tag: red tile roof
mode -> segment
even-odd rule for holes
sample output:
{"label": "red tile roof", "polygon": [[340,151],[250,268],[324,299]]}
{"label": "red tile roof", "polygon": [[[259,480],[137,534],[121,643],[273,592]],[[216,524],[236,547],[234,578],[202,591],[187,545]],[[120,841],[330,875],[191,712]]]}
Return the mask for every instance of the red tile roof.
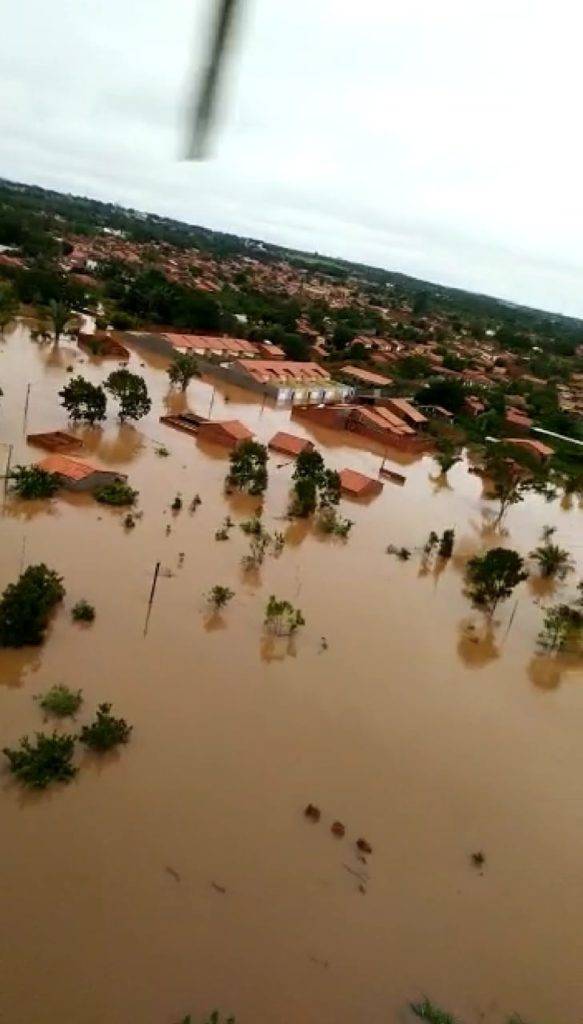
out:
{"label": "red tile roof", "polygon": [[382,482],[356,471],[346,468],[340,471],[341,490],[350,494],[361,495],[367,492],[372,493],[379,493],[383,486]]}
{"label": "red tile roof", "polygon": [[322,384],[330,380],[330,374],[317,364],[313,362],[307,362],[256,360],[239,359],[235,364],[261,383],[278,383],[292,385]]}
{"label": "red tile roof", "polygon": [[294,457],[298,456],[300,453],[307,449],[313,449],[314,446],[312,442],[306,439],[283,432],[277,432],[268,443],[268,447],[275,450]]}
{"label": "red tile roof", "polygon": [[382,387],[392,385],[392,379],[383,376],[358,367],[348,365],[341,368],[341,373],[367,384]]}
{"label": "red tile roof", "polygon": [[166,333],[164,336],[174,348],[196,350],[204,352],[213,352],[218,354],[249,355],[255,355],[258,350],[253,344],[245,339],[239,339],[224,337],[181,334],[175,333]]}
{"label": "red tile roof", "polygon": [[87,463],[81,462],[60,454],[53,454],[38,462],[37,466],[49,473],[57,474],[72,480],[81,480],[101,470]]}
{"label": "red tile roof", "polygon": [[543,458],[548,458],[554,454],[554,449],[537,440],[529,438],[504,438],[504,443],[515,445],[529,450]]}
{"label": "red tile roof", "polygon": [[522,412],[514,408],[508,408],[505,413],[505,418],[506,422],[512,425],[520,427],[524,429],[530,429],[534,422],[526,415]]}
{"label": "red tile roof", "polygon": [[399,414],[412,420],[414,424],[421,425],[427,423],[427,418],[405,399],[401,398],[390,398],[390,407],[396,411]]}

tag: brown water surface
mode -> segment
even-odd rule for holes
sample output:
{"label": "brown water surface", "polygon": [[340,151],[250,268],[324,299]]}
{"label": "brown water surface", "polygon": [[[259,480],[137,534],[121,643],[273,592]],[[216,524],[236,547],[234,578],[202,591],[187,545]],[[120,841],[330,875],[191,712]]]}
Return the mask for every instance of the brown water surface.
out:
{"label": "brown water surface", "polygon": [[[158,423],[160,413],[183,407],[183,396],[168,392],[163,360],[135,353],[130,367],[145,375],[153,400],[152,414],[136,426],[118,426],[112,409],[104,427],[80,430],[88,459],[129,475],[144,515],[132,531],[124,530],[121,513],[74,494],[27,505],[8,497],[0,523],[0,588],[28,564],[45,561],[64,575],[67,594],[41,648],[0,652],[0,747],[42,726],[33,695],[60,681],[84,689],[84,722],[104,699],[135,725],[130,745],[106,760],[80,755],[81,770],[72,785],[26,796],[2,771],[0,1021],[12,1024],[170,1024],[191,1011],[195,1019],[216,1006],[236,1013],[238,1024],[379,1024],[403,1020],[406,1001],[424,993],[469,1021],[500,1022],[514,1010],[530,1021],[580,1024],[583,1013],[583,669],[580,660],[542,658],[535,649],[547,592],[528,583],[502,608],[489,632],[461,592],[466,558],[501,539],[489,524],[481,480],[458,464],[444,487],[430,458],[393,461],[408,478],[403,488],[386,483],[382,496],[367,505],[341,503],[355,525],[348,544],[321,538],[305,523],[287,524],[284,517],[293,466],[271,455],[265,524],[286,533],[286,549],[249,577],[239,567],[249,542],[238,529],[222,544],[213,535],[226,515],[243,520],[254,503],[221,492],[228,457]],[[39,346],[20,325],[0,345],[0,440],[15,444],[13,462],[30,462],[43,454],[25,445],[23,417],[26,386],[31,383],[27,432],[68,427],[57,397],[70,365],[98,382],[117,364],[86,358],[70,342]],[[382,457],[353,438],[310,429],[245,393],[222,385],[214,394],[213,416],[240,417],[264,442],[278,429],[315,437],[329,465],[376,474]],[[509,512],[502,541],[526,554],[549,522],[583,568],[582,516],[577,501],[548,504],[535,495]],[[262,632],[263,609],[271,592],[300,606],[308,623],[293,642],[267,641]],[[418,552],[405,563],[384,553],[388,543],[420,548],[430,530],[456,527],[456,553],[448,566],[424,565]],[[220,616],[209,617],[202,595],[216,582],[231,586],[237,596]],[[187,406],[206,415],[213,395],[211,383],[197,380],[188,387]],[[69,609],[81,597],[96,605],[97,619],[88,629],[72,624]],[[153,569],[163,563],[147,637],[143,630]],[[374,847],[366,865],[357,859],[354,842],[363,835]],[[323,810],[318,825],[302,817],[308,801]],[[487,857],[482,872],[473,868],[468,855],[481,849]],[[344,840],[328,831],[335,818],[347,826]],[[186,507],[174,516],[168,506],[179,491]],[[187,505],[198,491],[203,505],[192,515]],[[155,454],[159,443],[171,450],[168,459]]]}

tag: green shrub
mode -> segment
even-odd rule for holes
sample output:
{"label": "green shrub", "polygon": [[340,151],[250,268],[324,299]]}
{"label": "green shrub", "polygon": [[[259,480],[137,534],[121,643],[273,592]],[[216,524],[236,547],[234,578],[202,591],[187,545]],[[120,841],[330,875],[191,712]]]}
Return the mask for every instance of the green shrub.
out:
{"label": "green shrub", "polygon": [[113,506],[125,506],[134,504],[138,495],[138,491],[133,489],[123,481],[117,480],[112,483],[102,486],[95,491],[95,497],[98,502]]}
{"label": "green shrub", "polygon": [[95,608],[85,600],[83,599],[74,605],[71,611],[72,617],[74,621],[91,622],[95,619]]}
{"label": "green shrub", "polygon": [[60,487],[58,476],[39,467],[18,465],[9,473],[9,478],[12,482],[12,488],[21,498],[29,500],[51,497]]}
{"label": "green shrub", "polygon": [[61,601],[65,593],[61,577],[43,563],[27,568],[17,582],[7,586],[0,600],[0,647],[19,647],[30,644],[35,645],[42,642],[50,613],[57,603]]}
{"label": "green shrub", "polygon": [[77,770],[72,763],[75,744],[74,735],[59,735],[54,732],[50,736],[43,733],[36,733],[36,743],[32,744],[26,736],[21,739],[19,749],[4,748],[3,752],[8,760],[11,772],[28,788],[45,789],[52,781],[69,782],[75,775]]}
{"label": "green shrub", "polygon": [[226,606],[231,600],[235,596],[233,591],[228,587],[221,585],[214,585],[207,596],[208,603],[213,610],[217,612]]}
{"label": "green shrub", "polygon": [[61,717],[73,716],[79,709],[83,701],[81,689],[75,691],[66,686],[58,683],[45,693],[37,696],[34,698],[38,703],[40,708],[46,713]]}
{"label": "green shrub", "polygon": [[111,703],[101,703],[98,707],[95,721],[88,726],[83,727],[80,734],[80,741],[95,751],[104,752],[120,744],[126,744],[130,737],[132,729],[123,718],[115,718],[111,713]]}
{"label": "green shrub", "polygon": [[415,1015],[421,1019],[429,1022],[429,1024],[458,1024],[457,1020],[450,1014],[431,1003],[430,999],[424,998],[420,1003],[410,1003],[411,1009]]}
{"label": "green shrub", "polygon": [[295,608],[290,602],[284,599],[279,600],[273,595],[271,595],[267,604],[264,623],[266,629],[270,632],[278,636],[289,636],[297,631],[299,627],[305,625],[305,620],[300,610]]}

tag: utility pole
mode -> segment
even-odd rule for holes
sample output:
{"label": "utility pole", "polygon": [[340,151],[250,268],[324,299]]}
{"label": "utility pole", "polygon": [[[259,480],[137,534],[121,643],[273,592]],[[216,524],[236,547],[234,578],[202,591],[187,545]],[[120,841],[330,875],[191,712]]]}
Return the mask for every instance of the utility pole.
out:
{"label": "utility pole", "polygon": [[32,385],[30,382],[27,385],[24,407],[23,424],[23,436],[27,435],[26,434],[27,421],[30,395],[30,392]]}
{"label": "utility pole", "polygon": [[159,573],[161,564],[159,560],[155,566],[155,568],[148,603],[147,612],[144,629],[144,638],[147,634],[150,616],[155,594]]}

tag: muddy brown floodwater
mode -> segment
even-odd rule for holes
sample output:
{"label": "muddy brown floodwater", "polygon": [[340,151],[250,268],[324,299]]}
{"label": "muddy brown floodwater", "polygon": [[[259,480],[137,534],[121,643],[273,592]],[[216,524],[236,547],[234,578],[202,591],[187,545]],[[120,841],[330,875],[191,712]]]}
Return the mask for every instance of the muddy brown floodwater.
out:
{"label": "muddy brown floodwater", "polygon": [[[386,483],[382,496],[365,506],[342,501],[342,511],[356,522],[348,543],[331,541],[283,520],[292,467],[272,454],[265,517],[268,528],[288,530],[282,557],[268,557],[258,576],[246,580],[238,564],[248,545],[240,530],[219,544],[213,534],[227,513],[241,522],[252,503],[222,495],[228,457],[158,423],[159,414],[183,404],[206,415],[213,391],[209,382],[192,382],[186,397],[168,392],[164,361],[135,352],[130,367],[145,375],[153,401],[152,414],[136,426],[118,426],[112,411],[103,429],[81,430],[87,458],[126,473],[139,492],[143,518],[128,533],[119,512],[64,492],[48,503],[6,502],[1,523],[0,588],[16,578],[23,565],[44,561],[64,575],[67,594],[42,647],[0,652],[0,747],[42,726],[33,695],[59,681],[84,690],[86,718],[103,699],[135,725],[131,743],[112,759],[84,758],[75,782],[39,795],[24,795],[1,767],[0,1020],[9,1024],[170,1024],[192,1011],[194,1021],[216,1006],[236,1015],[238,1024],[377,1024],[406,1020],[405,1003],[423,993],[468,1021],[500,1022],[513,1011],[534,1022],[581,1024],[583,1006],[583,665],[535,655],[545,593],[523,583],[511,629],[512,600],[500,609],[495,635],[477,640],[467,623],[482,626],[461,592],[465,558],[500,538],[489,529],[481,481],[458,464],[443,487],[429,457],[394,462],[408,478],[403,489]],[[31,383],[27,431],[67,427],[57,396],[71,366],[98,382],[117,364],[88,359],[72,343],[38,346],[20,324],[0,344],[0,440],[15,444],[13,463],[42,457],[22,437],[26,384]],[[581,506],[533,497],[508,512],[505,541],[526,554],[549,522],[582,566],[583,540]],[[314,437],[297,420],[223,384],[215,392],[213,416],[239,417],[265,442],[279,428]],[[443,572],[423,571],[418,553],[406,564],[385,554],[387,544],[421,546],[429,530],[456,527],[456,554]],[[271,592],[300,606],[308,623],[290,647],[264,643],[262,617]],[[315,437],[329,465],[376,473],[382,455],[341,436],[322,432]],[[217,582],[237,593],[223,615],[209,622],[201,595]],[[97,618],[88,629],[72,624],[69,609],[81,597],[96,605]],[[163,565],[147,636],[143,624],[155,561]],[[356,857],[355,840],[363,835],[374,848],[365,865]],[[302,816],[309,801],[323,811],[318,824]],[[186,506],[177,516],[168,507],[178,491]],[[329,832],[334,819],[347,826],[344,839]],[[485,867],[472,867],[469,854],[483,850]],[[193,516],[186,507],[197,491],[203,503]],[[169,458],[156,455],[156,442],[168,446]]]}

